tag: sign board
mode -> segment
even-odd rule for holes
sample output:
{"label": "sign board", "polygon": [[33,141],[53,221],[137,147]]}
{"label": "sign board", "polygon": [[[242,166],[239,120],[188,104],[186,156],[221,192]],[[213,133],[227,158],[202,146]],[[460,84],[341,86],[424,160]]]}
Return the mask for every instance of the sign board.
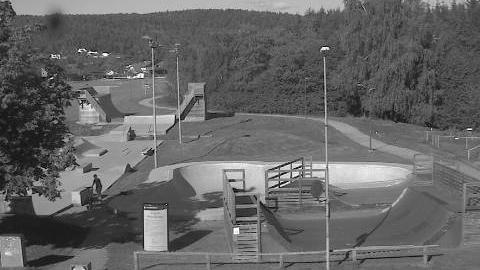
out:
{"label": "sign board", "polygon": [[90,261],[88,264],[75,264],[71,265],[70,270],[92,270],[91,263]]}
{"label": "sign board", "polygon": [[145,251],[168,251],[169,240],[168,231],[168,203],[145,203],[143,207],[143,220],[144,226],[143,245]]}
{"label": "sign board", "polygon": [[233,230],[233,234],[235,235],[239,235],[240,233],[240,228],[238,227],[234,227]]}
{"label": "sign board", "polygon": [[24,267],[25,255],[24,251],[23,246],[22,236],[18,235],[2,235],[0,238],[0,248],[1,252],[0,257],[1,267]]}

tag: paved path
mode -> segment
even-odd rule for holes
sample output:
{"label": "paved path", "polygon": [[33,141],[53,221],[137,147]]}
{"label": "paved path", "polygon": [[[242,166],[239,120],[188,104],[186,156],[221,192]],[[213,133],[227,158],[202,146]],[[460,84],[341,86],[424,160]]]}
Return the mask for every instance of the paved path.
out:
{"label": "paved path", "polygon": [[[368,148],[369,146],[369,141],[370,137],[351,125],[338,121],[328,119],[329,126],[336,129],[350,139],[355,142],[359,144]],[[388,144],[376,139],[372,138],[372,146],[375,150],[380,151],[394,155],[402,158],[408,160],[412,160],[414,154],[421,154],[421,152]],[[305,119],[305,116],[280,115],[264,114],[257,114],[239,113],[236,115],[258,115],[274,117],[283,117]],[[319,122],[323,124],[325,119],[318,117],[311,117],[311,116],[306,119]]]}

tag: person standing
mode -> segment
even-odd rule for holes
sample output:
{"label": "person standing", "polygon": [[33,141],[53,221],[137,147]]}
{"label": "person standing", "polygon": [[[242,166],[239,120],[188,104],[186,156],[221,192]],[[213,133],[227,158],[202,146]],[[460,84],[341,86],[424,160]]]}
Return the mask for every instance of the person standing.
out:
{"label": "person standing", "polygon": [[100,178],[96,175],[98,174],[94,174],[94,180],[93,178],[92,189],[95,185],[95,190],[97,194],[97,197],[101,199],[102,185]]}

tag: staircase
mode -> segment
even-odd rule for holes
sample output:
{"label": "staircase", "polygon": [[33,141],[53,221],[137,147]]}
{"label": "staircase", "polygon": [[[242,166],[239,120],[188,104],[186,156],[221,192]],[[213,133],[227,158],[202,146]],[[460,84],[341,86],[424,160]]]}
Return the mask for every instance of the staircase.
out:
{"label": "staircase", "polygon": [[258,203],[256,196],[248,194],[244,196],[240,193],[237,197],[236,212],[237,212],[236,223],[235,227],[239,230],[239,234],[234,234],[234,243],[232,250],[234,254],[233,260],[237,262],[254,262],[260,259],[258,254],[261,252],[260,247],[260,218],[260,214],[257,203]]}
{"label": "staircase", "polygon": [[476,245],[480,244],[480,210],[471,210],[465,212],[463,218],[463,245]]}
{"label": "staircase", "polygon": [[261,229],[260,225],[261,221],[259,194],[257,193],[245,192],[245,170],[241,169],[225,169],[223,172],[223,185],[224,219],[227,235],[227,239],[231,248],[233,255],[232,259],[236,262],[255,262],[259,261],[259,253],[261,253]]}
{"label": "staircase", "polygon": [[183,101],[180,107],[180,116],[182,120],[187,122],[200,121],[204,121],[206,118],[206,106],[204,90],[205,84],[203,83],[188,83],[188,91],[184,97]]}

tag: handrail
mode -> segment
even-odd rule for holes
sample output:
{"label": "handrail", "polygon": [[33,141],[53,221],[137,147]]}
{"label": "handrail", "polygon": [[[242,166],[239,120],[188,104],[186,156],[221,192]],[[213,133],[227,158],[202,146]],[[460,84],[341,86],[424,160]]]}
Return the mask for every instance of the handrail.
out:
{"label": "handrail", "polygon": [[266,171],[272,171],[280,168],[291,164],[296,162],[301,161],[305,158],[301,157],[296,159],[295,160],[284,163],[272,168],[271,168]]}

